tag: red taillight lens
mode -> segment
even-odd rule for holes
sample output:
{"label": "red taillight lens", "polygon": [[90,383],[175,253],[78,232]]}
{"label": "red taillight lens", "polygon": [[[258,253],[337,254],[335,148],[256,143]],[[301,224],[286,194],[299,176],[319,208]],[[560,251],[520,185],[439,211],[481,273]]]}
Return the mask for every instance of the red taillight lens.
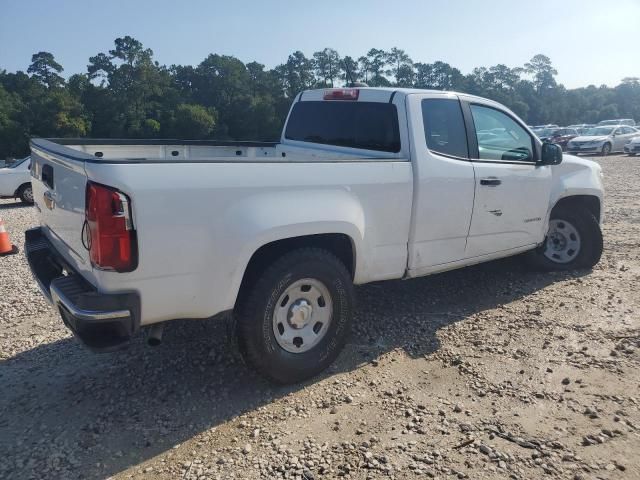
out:
{"label": "red taillight lens", "polygon": [[357,89],[345,88],[347,89],[337,89],[325,90],[323,98],[325,100],[358,100],[359,94],[359,90]]}
{"label": "red taillight lens", "polygon": [[128,197],[114,189],[88,181],[86,191],[86,223],[83,240],[90,253],[90,259],[95,267],[122,272],[131,271],[137,267],[137,249],[135,233],[131,220],[129,201]]}

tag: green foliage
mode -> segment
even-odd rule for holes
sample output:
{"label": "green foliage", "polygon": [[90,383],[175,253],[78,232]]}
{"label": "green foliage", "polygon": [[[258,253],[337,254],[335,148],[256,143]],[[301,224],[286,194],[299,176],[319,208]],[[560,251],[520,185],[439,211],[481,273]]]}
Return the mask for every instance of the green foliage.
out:
{"label": "green foliage", "polygon": [[58,74],[64,70],[61,65],[55,61],[53,54],[42,51],[32,55],[31,64],[28,68],[27,72],[33,74],[33,77],[39,80],[43,84],[50,88],[58,87],[64,84],[64,79]]}
{"label": "green foliage", "polygon": [[64,70],[49,51],[33,54],[27,73],[0,71],[0,158],[21,156],[28,152],[28,139],[32,136],[91,136],[97,138],[166,138],[261,140],[277,140],[292,99],[302,90],[345,85],[350,79],[374,86],[395,86],[457,91],[488,97],[506,105],[529,123],[592,123],[606,118],[627,117],[640,120],[640,77],[625,78],[617,87],[593,86],[568,90],[556,81],[557,72],[549,58],[543,55],[536,55],[522,67],[512,68],[502,64],[476,68],[466,75],[446,62],[415,63],[404,50],[394,47],[388,51],[373,48],[361,57],[342,56],[333,48],[325,48],[308,57],[300,51],[293,52],[282,65],[269,69],[257,62],[244,63],[232,56],[210,54],[197,66],[180,65],[164,66],[153,60],[153,51],[134,38],[125,36],[115,39],[113,48],[90,57],[86,73],[72,74],[65,83],[60,73]]}
{"label": "green foliage", "polygon": [[216,114],[214,109],[208,109],[200,105],[186,104],[181,104],[176,107],[174,122],[172,128],[172,137],[176,138],[191,139],[203,139],[210,138],[214,130],[216,123]]}
{"label": "green foliage", "polygon": [[341,60],[337,51],[330,48],[326,48],[323,50],[313,54],[313,63],[315,74],[318,79],[318,86],[325,86],[334,87],[334,80],[338,80],[341,67]]}

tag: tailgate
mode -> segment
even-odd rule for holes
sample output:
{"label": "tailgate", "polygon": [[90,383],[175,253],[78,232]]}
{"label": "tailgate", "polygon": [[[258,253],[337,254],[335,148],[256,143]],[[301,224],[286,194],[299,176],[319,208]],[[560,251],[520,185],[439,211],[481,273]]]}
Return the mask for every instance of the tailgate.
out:
{"label": "tailgate", "polygon": [[85,169],[86,154],[46,140],[35,139],[31,141],[32,159],[32,184],[35,203],[39,212],[41,225],[44,233],[56,249],[75,269],[89,280],[92,280],[92,269],[88,250],[83,246],[82,233],[85,220],[85,192],[87,180]]}

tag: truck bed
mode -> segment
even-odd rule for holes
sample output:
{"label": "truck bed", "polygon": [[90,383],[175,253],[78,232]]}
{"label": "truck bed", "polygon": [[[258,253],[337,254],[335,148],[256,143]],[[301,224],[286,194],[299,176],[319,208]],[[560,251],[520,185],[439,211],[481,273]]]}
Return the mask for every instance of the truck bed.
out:
{"label": "truck bed", "polygon": [[[204,162],[254,162],[263,159],[269,162],[288,162],[382,160],[387,159],[391,156],[382,152],[375,156],[340,152],[334,147],[316,148],[285,146],[279,142],[225,141],[156,139],[104,139],[52,138],[50,139],[32,139],[32,145],[53,154],[64,156],[72,160],[99,163],[119,163]],[[78,151],[85,155],[77,155]]]}
{"label": "truck bed", "polygon": [[[32,139],[33,158],[32,181],[36,205],[40,212],[42,234],[70,268],[102,294],[138,293],[142,299],[140,324],[144,325],[176,318],[204,318],[233,307],[244,271],[256,249],[277,239],[330,232],[352,238],[365,257],[353,274],[355,283],[401,277],[405,271],[413,184],[410,158],[386,152],[341,152],[339,148],[300,147],[280,143],[153,140]],[[86,238],[86,187],[88,182],[115,188],[128,198],[137,239],[138,263],[134,271],[119,272],[96,268],[90,260]]]}

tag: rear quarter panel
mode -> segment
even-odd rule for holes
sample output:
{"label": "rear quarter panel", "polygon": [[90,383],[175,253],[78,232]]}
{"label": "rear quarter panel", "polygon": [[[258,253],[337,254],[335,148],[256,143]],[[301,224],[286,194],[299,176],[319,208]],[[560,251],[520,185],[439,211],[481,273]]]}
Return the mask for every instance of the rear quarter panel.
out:
{"label": "rear quarter panel", "polygon": [[85,164],[88,177],[103,184],[116,186],[132,199],[133,217],[139,244],[139,267],[132,273],[94,271],[100,290],[107,292],[138,290],[142,296],[142,324],[178,318],[203,318],[233,308],[244,271],[253,253],[261,246],[279,239],[321,233],[343,233],[351,238],[356,250],[355,283],[401,277],[405,271],[412,192],[411,162],[402,160],[369,162],[353,161],[289,163],[285,162],[240,164],[227,163]]}

